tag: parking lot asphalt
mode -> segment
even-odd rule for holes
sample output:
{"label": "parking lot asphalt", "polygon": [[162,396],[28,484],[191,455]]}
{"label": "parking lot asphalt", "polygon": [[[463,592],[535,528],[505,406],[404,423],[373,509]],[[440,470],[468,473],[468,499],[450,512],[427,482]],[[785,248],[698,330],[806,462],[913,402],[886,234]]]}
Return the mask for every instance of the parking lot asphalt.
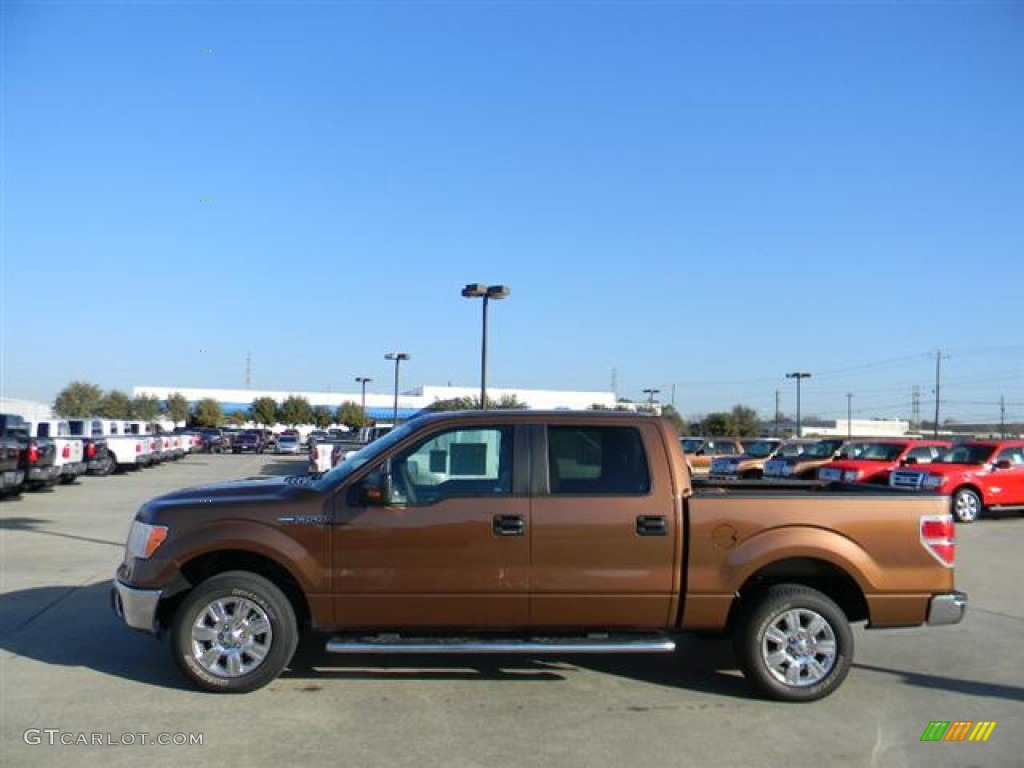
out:
{"label": "parking lot asphalt", "polygon": [[[77,485],[0,502],[0,766],[215,765],[460,766],[822,766],[1019,766],[1024,764],[1024,557],[1024,518],[990,520],[958,528],[958,587],[971,593],[967,618],[959,626],[856,632],[855,667],[839,692],[818,703],[795,705],[758,700],[735,670],[727,643],[706,637],[685,640],[675,655],[531,659],[516,657],[331,657],[314,640],[304,644],[290,671],[261,691],[241,696],[204,694],[190,688],[172,662],[167,645],[124,628],[109,610],[108,592],[131,519],[142,501],[170,489],[247,476],[305,472],[305,457],[198,455],[177,463],[105,478],[83,478]],[[920,742],[927,725],[933,721],[996,721],[988,742]],[[200,736],[202,744],[152,744],[156,740],[179,741]]]}

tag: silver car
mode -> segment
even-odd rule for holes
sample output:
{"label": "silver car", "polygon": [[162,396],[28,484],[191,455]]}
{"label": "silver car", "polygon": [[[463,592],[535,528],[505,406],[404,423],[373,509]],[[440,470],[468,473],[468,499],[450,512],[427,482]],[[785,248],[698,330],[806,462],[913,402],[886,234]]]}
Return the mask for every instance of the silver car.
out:
{"label": "silver car", "polygon": [[292,435],[282,435],[278,437],[275,450],[275,454],[300,454],[302,451],[300,442],[298,438]]}

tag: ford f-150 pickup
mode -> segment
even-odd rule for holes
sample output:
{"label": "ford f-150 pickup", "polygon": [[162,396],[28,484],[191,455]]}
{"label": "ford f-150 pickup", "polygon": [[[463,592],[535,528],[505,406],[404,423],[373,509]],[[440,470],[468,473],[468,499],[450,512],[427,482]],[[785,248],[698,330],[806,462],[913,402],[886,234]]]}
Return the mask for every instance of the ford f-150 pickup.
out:
{"label": "ford f-150 pickup", "polygon": [[28,422],[29,429],[33,437],[49,439],[54,443],[55,455],[54,463],[59,472],[59,479],[61,483],[68,484],[75,482],[77,478],[86,473],[87,469],[84,452],[84,444],[82,439],[72,435],[69,424],[66,420],[54,419]]}
{"label": "ford f-150 pickup", "polygon": [[917,490],[938,490],[951,496],[952,513],[959,522],[968,523],[975,521],[985,509],[993,512],[1024,511],[1024,441],[1017,440],[981,441],[958,444],[922,469],[910,468],[892,471],[889,483],[895,487]]}
{"label": "ford f-150 pickup", "polygon": [[875,628],[957,623],[966,612],[966,595],[954,589],[954,525],[946,497],[876,488],[861,492],[709,488],[695,493],[675,429],[663,418],[616,412],[477,411],[436,414],[413,419],[323,474],[251,479],[177,491],[145,502],[134,519],[111,592],[112,608],[129,627],[169,636],[173,655],[184,674],[205,691],[244,692],[266,685],[288,665],[302,630],[330,633],[325,649],[339,653],[608,653],[673,651],[678,634],[691,630],[732,633],[740,669],[763,694],[780,700],[811,701],[832,693],[846,677],[853,659],[852,621]]}
{"label": "ford f-150 pickup", "polygon": [[860,445],[855,456],[848,458],[841,458],[823,465],[818,469],[818,480],[829,483],[857,483],[889,485],[891,471],[907,465],[931,462],[951,446],[949,442],[905,439],[874,441]]}
{"label": "ford f-150 pickup", "polygon": [[19,469],[25,481],[22,487],[36,489],[50,487],[56,483],[62,474],[55,463],[55,443],[47,437],[33,437],[30,433],[30,424],[17,414],[0,414],[0,437],[12,437],[24,447],[19,453]]}

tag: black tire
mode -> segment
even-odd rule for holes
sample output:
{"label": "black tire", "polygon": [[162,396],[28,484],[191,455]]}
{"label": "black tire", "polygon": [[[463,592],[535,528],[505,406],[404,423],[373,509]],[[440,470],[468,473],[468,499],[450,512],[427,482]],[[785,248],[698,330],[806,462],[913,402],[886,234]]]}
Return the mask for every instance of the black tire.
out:
{"label": "black tire", "polygon": [[776,700],[794,702],[811,702],[827,696],[837,689],[846,677],[852,664],[854,647],[853,634],[845,614],[830,598],[818,591],[801,585],[788,584],[773,586],[754,595],[741,611],[734,639],[736,658],[745,676],[763,695]]}
{"label": "black tire", "polygon": [[981,497],[973,488],[963,487],[955,491],[951,499],[951,509],[954,519],[961,523],[972,523],[980,518],[983,510],[983,503]]}
{"label": "black tire", "polygon": [[[298,643],[297,621],[291,603],[279,588],[263,577],[244,571],[230,571],[209,578],[189,593],[178,608],[173,620],[170,645],[176,662],[184,674],[201,690],[223,693],[246,693],[262,687],[276,678],[291,660]],[[211,623],[215,618],[210,608],[218,602],[224,614],[224,621]],[[250,632],[252,626],[258,629],[267,626],[266,632]],[[205,664],[197,660],[197,655],[209,657]],[[196,637],[194,630],[211,635]]]}

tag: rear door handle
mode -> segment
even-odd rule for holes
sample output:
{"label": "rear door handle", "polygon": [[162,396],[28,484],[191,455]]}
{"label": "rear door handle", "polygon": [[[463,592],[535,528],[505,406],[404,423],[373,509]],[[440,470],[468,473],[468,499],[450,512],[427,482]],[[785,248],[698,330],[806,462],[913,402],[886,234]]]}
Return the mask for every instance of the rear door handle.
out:
{"label": "rear door handle", "polygon": [[493,517],[493,533],[498,536],[524,536],[526,527],[525,517],[520,515],[497,515]]}
{"label": "rear door handle", "polygon": [[668,532],[668,521],[666,516],[649,516],[641,515],[636,518],[636,531],[639,536],[667,536]]}

